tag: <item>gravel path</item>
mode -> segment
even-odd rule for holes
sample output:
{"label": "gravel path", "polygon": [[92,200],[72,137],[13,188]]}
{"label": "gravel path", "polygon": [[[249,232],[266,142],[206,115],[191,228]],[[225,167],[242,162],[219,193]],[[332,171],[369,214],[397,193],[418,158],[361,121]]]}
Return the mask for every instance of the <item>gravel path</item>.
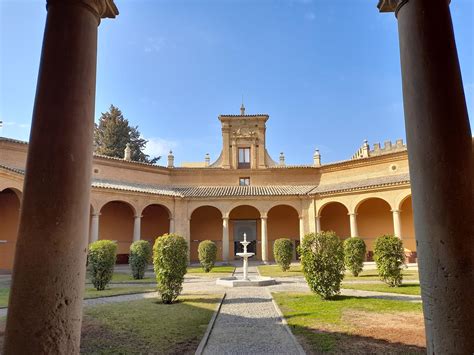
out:
{"label": "gravel path", "polygon": [[[305,354],[281,319],[272,301],[271,296],[266,288],[250,287],[240,287],[227,289],[225,298],[207,343],[202,354]],[[256,268],[249,267],[249,277],[257,276]],[[239,269],[235,274],[239,274]]]}

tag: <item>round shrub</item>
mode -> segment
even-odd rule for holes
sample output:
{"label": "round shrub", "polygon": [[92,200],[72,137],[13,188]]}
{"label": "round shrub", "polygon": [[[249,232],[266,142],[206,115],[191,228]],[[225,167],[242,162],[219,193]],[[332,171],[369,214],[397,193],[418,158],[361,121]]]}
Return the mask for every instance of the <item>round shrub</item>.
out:
{"label": "round shrub", "polygon": [[134,279],[143,279],[148,264],[151,260],[152,254],[152,248],[149,242],[145,240],[139,240],[132,243],[130,247],[130,251],[129,262],[132,271],[132,275]]}
{"label": "round shrub", "polygon": [[351,272],[353,276],[358,276],[363,269],[363,263],[365,258],[366,250],[366,246],[364,241],[360,238],[356,237],[345,239],[344,244],[344,260],[346,268]]}
{"label": "round shrub", "polygon": [[392,287],[396,287],[401,285],[403,277],[402,274],[402,270],[404,263],[404,248],[401,239],[391,235],[385,235],[376,239],[374,251],[374,257],[380,279]]}
{"label": "round shrub", "polygon": [[291,262],[293,258],[293,243],[290,239],[286,238],[281,238],[276,240],[275,240],[273,248],[275,262],[280,266],[283,272],[289,270]]}
{"label": "round shrub", "polygon": [[179,295],[182,289],[182,284],[184,280],[184,276],[187,271],[188,247],[185,239],[179,235],[171,234],[166,234],[157,238],[153,247],[153,256],[154,270],[156,275],[158,292],[160,292],[163,303],[168,304],[172,303]]}
{"label": "round shrub", "polygon": [[116,242],[109,240],[100,240],[90,244],[88,254],[88,270],[89,276],[94,287],[98,290],[104,290],[105,288],[112,278],[113,273],[116,260],[117,245]]}
{"label": "round shrub", "polygon": [[301,258],[301,262],[305,278],[311,290],[324,299],[328,299],[340,293],[340,285],[344,277],[344,257],[343,244],[339,239],[334,232],[321,232],[316,234],[312,233],[305,236],[300,247]]}
{"label": "round shrub", "polygon": [[214,265],[216,261],[217,255],[217,246],[213,241],[209,240],[205,240],[199,243],[198,250],[198,254],[200,262],[202,267],[206,273],[210,272]]}

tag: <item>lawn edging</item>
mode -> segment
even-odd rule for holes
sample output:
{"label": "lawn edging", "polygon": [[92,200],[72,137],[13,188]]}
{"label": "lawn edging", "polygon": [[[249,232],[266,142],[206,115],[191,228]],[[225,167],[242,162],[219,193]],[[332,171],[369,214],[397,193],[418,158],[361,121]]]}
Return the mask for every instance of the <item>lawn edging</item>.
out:
{"label": "lawn edging", "polygon": [[278,305],[274,299],[270,290],[268,288],[266,289],[272,301],[272,303],[278,315],[283,326],[288,333],[290,337],[293,341],[300,355],[305,355],[306,353],[303,348],[294,335],[291,330],[285,318]]}
{"label": "lawn edging", "polygon": [[195,353],[195,355],[200,355],[202,354],[204,349],[207,344],[210,335],[215,323],[217,317],[220,311],[223,302],[226,296],[226,293],[224,292],[219,304],[214,312],[208,325],[205,333],[202,338],[200,343]]}

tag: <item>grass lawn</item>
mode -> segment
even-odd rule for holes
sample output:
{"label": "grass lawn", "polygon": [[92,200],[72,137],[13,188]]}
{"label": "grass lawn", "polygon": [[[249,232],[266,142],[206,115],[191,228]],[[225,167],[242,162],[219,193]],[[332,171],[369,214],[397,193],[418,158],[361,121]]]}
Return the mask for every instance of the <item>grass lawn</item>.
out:
{"label": "grass lawn", "polygon": [[[262,276],[279,277],[287,277],[304,276],[300,264],[291,265],[291,266],[289,271],[283,272],[278,265],[262,265],[258,266],[258,270]],[[363,270],[358,277],[354,277],[350,272],[346,272],[344,280],[358,280],[362,281],[369,280],[380,280],[377,273],[377,270]],[[403,270],[404,279],[409,280],[418,280],[418,270]]]}
{"label": "grass lawn", "polygon": [[170,354],[193,354],[197,348],[220,299],[221,295],[194,295],[180,296],[177,303],[169,305],[162,304],[158,299],[146,299],[129,302],[114,303],[85,308],[85,314],[83,322],[81,345],[81,353],[86,354],[147,354],[151,353]]}
{"label": "grass lawn", "polygon": [[5,307],[8,305],[9,287],[4,287],[0,288],[0,307]]}
{"label": "grass lawn", "polygon": [[208,276],[208,275],[213,277],[217,275],[213,274],[231,274],[234,272],[235,268],[234,266],[215,266],[209,273],[205,273],[201,266],[197,266],[187,267],[187,273],[190,274],[200,274],[197,276]]}
{"label": "grass lawn", "polygon": [[420,284],[403,284],[398,287],[390,287],[386,284],[367,284],[361,283],[353,284],[349,284],[345,283],[340,287],[347,289],[352,289],[368,291],[384,292],[400,294],[415,295],[421,295],[420,288]]}
{"label": "grass lawn", "polygon": [[339,353],[425,353],[424,345],[425,341],[422,311],[422,305],[418,303],[366,298],[339,296],[335,300],[325,301],[312,294],[303,294],[284,292],[280,293],[273,293],[273,297],[280,307],[292,331],[301,341],[308,353],[332,352]]}

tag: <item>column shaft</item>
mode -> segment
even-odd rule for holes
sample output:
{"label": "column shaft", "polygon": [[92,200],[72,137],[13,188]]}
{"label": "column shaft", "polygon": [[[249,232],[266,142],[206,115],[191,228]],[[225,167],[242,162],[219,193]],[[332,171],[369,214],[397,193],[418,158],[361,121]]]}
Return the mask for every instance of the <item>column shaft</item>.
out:
{"label": "column shaft", "polygon": [[5,337],[4,354],[28,354],[41,353],[70,354],[79,353],[86,257],[89,227],[93,129],[96,74],[97,38],[98,18],[90,9],[79,2],[51,2],[48,8],[27,159],[22,206]]}
{"label": "column shaft", "polygon": [[300,216],[299,219],[299,229],[300,239],[300,243],[302,243],[305,234],[304,227],[304,220],[303,216]]}
{"label": "column shaft", "polygon": [[92,214],[91,219],[90,238],[90,243],[92,243],[98,240],[99,238],[99,218],[100,214]]}
{"label": "column shaft", "polygon": [[357,216],[356,218],[357,214],[355,213],[349,213],[350,219],[350,227],[351,237],[357,237],[358,235]]}
{"label": "column shaft", "polygon": [[133,237],[133,241],[139,241],[141,238],[141,220],[142,216],[140,214],[139,216],[135,216],[134,219]]}
{"label": "column shaft", "polygon": [[320,233],[321,231],[321,224],[320,220],[321,218],[322,217],[318,216],[315,218],[316,226],[316,233]]}
{"label": "column shaft", "polygon": [[268,245],[267,226],[267,217],[265,216],[266,217],[261,217],[261,245],[262,251],[261,249],[262,261],[267,263],[268,259]]}
{"label": "column shaft", "polygon": [[223,220],[223,229],[222,234],[223,232],[222,241],[222,257],[223,261],[229,261],[229,218],[227,217],[223,217],[222,222]]}
{"label": "column shaft", "polygon": [[474,317],[474,213],[472,183],[472,140],[448,1],[410,0],[399,9],[398,19],[405,119],[415,228],[427,341],[427,353],[472,353],[474,349],[474,339],[472,331],[472,321]]}
{"label": "column shaft", "polygon": [[394,229],[394,235],[398,237],[398,238],[402,238],[401,233],[401,228],[400,211],[398,210],[392,210],[393,221]]}
{"label": "column shaft", "polygon": [[175,227],[174,218],[169,218],[169,233],[172,234],[175,232]]}

